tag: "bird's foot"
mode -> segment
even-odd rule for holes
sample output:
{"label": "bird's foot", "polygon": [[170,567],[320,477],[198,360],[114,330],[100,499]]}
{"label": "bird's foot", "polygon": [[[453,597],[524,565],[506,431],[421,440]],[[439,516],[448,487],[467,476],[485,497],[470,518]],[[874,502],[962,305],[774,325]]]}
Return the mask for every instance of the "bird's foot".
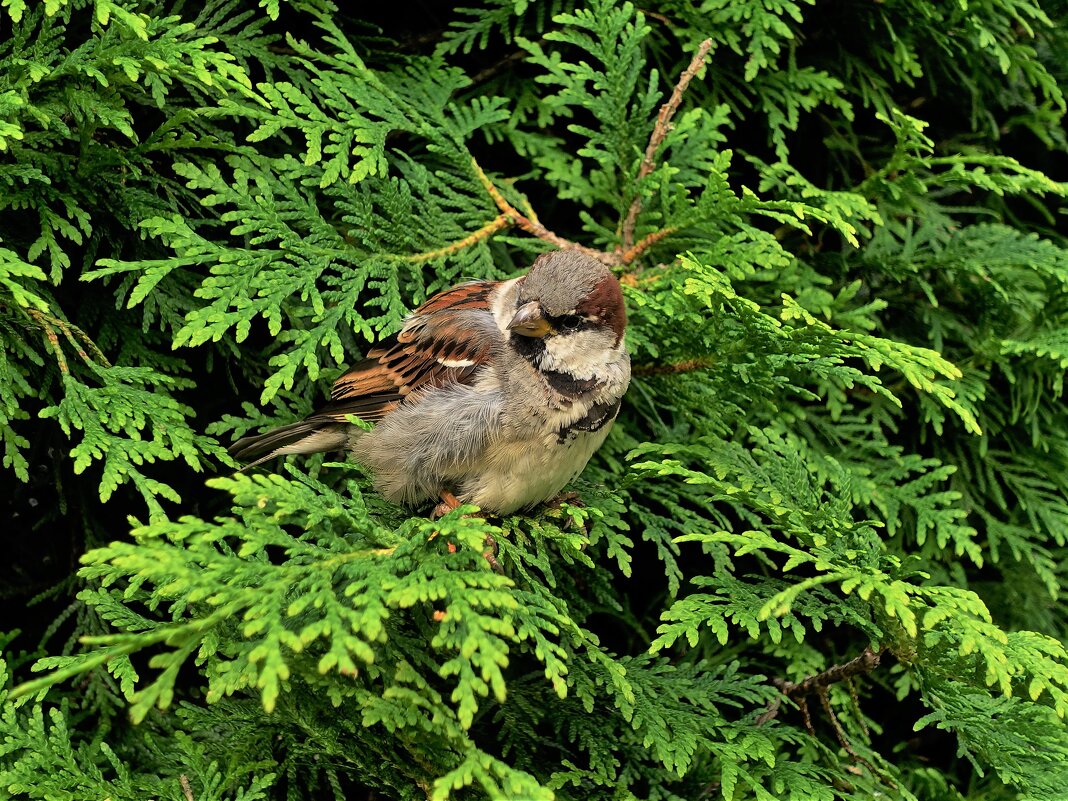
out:
{"label": "bird's foot", "polygon": [[454,494],[446,490],[442,490],[439,494],[441,501],[435,506],[430,515],[430,520],[436,520],[458,508],[461,504]]}
{"label": "bird's foot", "polygon": [[[570,507],[584,509],[585,505],[578,493],[573,491],[569,491],[560,494],[554,498],[546,502],[546,511],[554,516],[563,514],[563,508],[565,504]],[[567,519],[563,522],[562,529],[574,529],[577,525],[585,529],[589,534],[589,529],[593,522],[588,519],[580,520],[573,515],[567,515]]]}
{"label": "bird's foot", "polygon": [[[430,516],[432,520],[436,520],[458,508],[461,504],[454,494],[446,490],[442,490],[439,494],[441,500],[433,509]],[[486,548],[482,556],[495,572],[503,574],[504,570],[497,559],[499,547],[493,535],[487,534],[484,541]],[[456,544],[448,543],[448,550],[452,553],[456,553]],[[437,536],[436,530],[430,539]]]}
{"label": "bird's foot", "polygon": [[560,510],[565,503],[570,506],[584,508],[585,505],[578,493],[574,491],[568,491],[560,494],[546,502],[546,509],[552,511]]}

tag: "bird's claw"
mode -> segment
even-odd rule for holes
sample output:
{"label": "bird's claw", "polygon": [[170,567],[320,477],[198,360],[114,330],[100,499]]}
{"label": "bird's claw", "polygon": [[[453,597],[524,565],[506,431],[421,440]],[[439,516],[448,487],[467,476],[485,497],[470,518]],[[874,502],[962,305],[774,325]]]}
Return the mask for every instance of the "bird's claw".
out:
{"label": "bird's claw", "polygon": [[[575,508],[585,508],[585,505],[578,493],[573,491],[567,491],[546,502],[546,509],[549,514],[554,515],[564,514],[563,509],[564,505]],[[565,530],[574,530],[577,526],[582,528],[588,536],[593,522],[588,518],[579,521],[574,515],[569,514],[560,527]]]}
{"label": "bird's claw", "polygon": [[442,490],[439,494],[441,500],[433,509],[430,514],[430,520],[436,520],[453,511],[458,508],[461,504],[454,494],[446,490]]}
{"label": "bird's claw", "polygon": [[547,502],[547,508],[550,510],[560,510],[564,504],[575,507],[585,508],[585,505],[578,493],[574,491],[568,491],[558,495]]}

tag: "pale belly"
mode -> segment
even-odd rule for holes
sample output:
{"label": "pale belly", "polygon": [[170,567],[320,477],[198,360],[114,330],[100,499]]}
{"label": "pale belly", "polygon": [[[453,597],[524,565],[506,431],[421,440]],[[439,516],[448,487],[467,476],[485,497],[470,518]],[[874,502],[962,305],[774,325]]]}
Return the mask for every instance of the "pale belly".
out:
{"label": "pale belly", "polygon": [[466,477],[459,494],[459,499],[504,514],[541,503],[555,497],[564,486],[580,474],[595,451],[601,446],[611,427],[610,422],[597,430],[590,432],[578,431],[561,442],[557,432],[549,433],[540,439],[531,441],[494,443],[484,453],[487,468],[480,474]]}

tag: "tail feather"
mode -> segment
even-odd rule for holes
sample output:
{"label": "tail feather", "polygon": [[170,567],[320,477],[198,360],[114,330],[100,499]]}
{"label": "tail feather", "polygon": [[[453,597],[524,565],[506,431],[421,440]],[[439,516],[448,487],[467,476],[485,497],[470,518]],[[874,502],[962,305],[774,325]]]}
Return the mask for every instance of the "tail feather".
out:
{"label": "tail feather", "polygon": [[240,461],[254,459],[242,468],[242,472],[278,456],[293,454],[309,454],[337,450],[346,447],[348,440],[346,425],[320,421],[315,422],[302,421],[273,429],[264,433],[243,437],[227,448],[231,456]]}

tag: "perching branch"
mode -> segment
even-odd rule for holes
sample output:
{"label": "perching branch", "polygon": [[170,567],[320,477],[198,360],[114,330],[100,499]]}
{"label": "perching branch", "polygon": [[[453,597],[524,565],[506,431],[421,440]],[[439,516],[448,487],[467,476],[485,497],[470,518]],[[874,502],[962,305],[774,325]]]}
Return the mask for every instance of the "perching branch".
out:
{"label": "perching branch", "polygon": [[[620,250],[624,253],[629,253],[634,246],[634,237],[637,218],[642,206],[641,194],[637,190],[638,184],[654,170],[656,154],[671,128],[671,121],[678,109],[683,95],[691,81],[703,64],[706,57],[712,46],[712,39],[706,39],[699,46],[697,52],[680,78],[667,102],[661,107],[653,132],[649,140],[636,180],[636,193],[621,227],[621,245]],[[630,259],[623,259],[624,263],[629,263]]]}

